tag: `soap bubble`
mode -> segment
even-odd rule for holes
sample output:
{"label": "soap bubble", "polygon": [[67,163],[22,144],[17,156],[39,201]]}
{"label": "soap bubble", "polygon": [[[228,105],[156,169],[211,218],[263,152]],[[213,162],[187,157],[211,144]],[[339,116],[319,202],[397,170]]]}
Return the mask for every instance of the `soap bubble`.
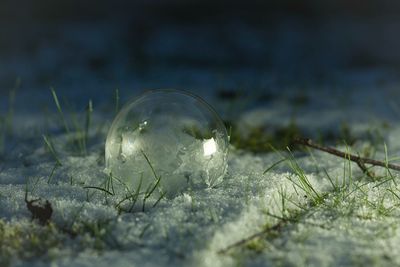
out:
{"label": "soap bubble", "polygon": [[163,194],[172,197],[190,188],[205,187],[211,187],[221,182],[227,170],[228,136],[224,124],[212,108],[200,98],[189,93],[175,90],[153,90],[130,102],[120,111],[112,124],[107,137],[105,152],[106,164],[106,171],[125,185],[132,192]]}

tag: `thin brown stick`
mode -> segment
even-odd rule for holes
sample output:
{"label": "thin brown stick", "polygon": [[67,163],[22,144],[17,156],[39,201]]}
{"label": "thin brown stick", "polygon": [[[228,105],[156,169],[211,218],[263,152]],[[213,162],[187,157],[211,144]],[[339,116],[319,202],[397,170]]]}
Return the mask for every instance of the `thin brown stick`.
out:
{"label": "thin brown stick", "polygon": [[[279,220],[278,222],[270,227],[264,229],[251,235],[232,244],[218,251],[219,254],[224,254],[231,250],[232,249],[242,246],[258,238],[262,238],[262,237],[274,232],[278,232],[282,231],[284,227],[291,223],[296,223],[300,222],[300,219],[295,217],[296,218],[291,218],[281,217],[267,212],[267,216],[268,215]],[[328,228],[324,225],[321,225],[309,222],[306,223],[309,224],[309,225],[326,229]],[[307,222],[302,222],[305,223]]]}
{"label": "thin brown stick", "polygon": [[239,247],[248,243],[253,240],[263,236],[267,234],[275,231],[279,231],[289,220],[284,219],[284,220],[279,221],[278,223],[272,226],[254,234],[238,241],[218,251],[218,254],[224,254],[236,247]]}
{"label": "thin brown stick", "polygon": [[372,177],[374,176],[368,171],[368,169],[365,164],[370,164],[370,165],[382,167],[395,170],[400,172],[400,165],[392,164],[385,162],[368,158],[366,158],[343,152],[331,147],[326,147],[315,143],[310,139],[295,139],[293,143],[296,144],[302,145],[326,152],[333,155],[355,162],[359,166],[361,170],[369,176]]}

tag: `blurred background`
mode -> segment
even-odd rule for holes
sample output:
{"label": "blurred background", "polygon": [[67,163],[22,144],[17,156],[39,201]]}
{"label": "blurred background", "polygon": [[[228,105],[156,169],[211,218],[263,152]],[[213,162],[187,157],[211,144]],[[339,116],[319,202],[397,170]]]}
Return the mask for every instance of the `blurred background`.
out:
{"label": "blurred background", "polygon": [[[94,1],[60,0],[13,1],[2,0],[0,6],[0,111],[6,111],[9,92],[19,76],[21,82],[17,93],[16,110],[22,113],[55,111],[49,88],[53,86],[62,99],[68,99],[71,105],[83,110],[89,98],[93,99],[95,109],[104,106],[103,113],[107,113],[106,105],[113,106],[116,87],[120,91],[121,103],[147,89],[164,88],[184,89],[197,93],[213,104],[226,120],[231,120],[244,110],[260,107],[282,111],[270,117],[278,121],[283,117],[286,125],[299,110],[299,106],[311,104],[311,111],[325,109],[325,124],[332,125],[329,116],[335,111],[343,111],[345,104],[359,103],[359,115],[368,109],[383,114],[385,118],[396,117],[391,109],[385,110],[387,100],[396,100],[399,85],[400,43],[400,2],[388,0],[374,1],[335,0],[322,1],[314,0],[302,1],[292,0],[270,1],[184,1],[180,0]],[[314,112],[304,123],[319,121]],[[347,119],[349,114],[335,116],[336,121]],[[368,114],[361,118],[367,121],[372,117]],[[353,120],[361,120],[356,115]]]}
{"label": "blurred background", "polygon": [[[152,81],[144,84],[150,87],[192,86],[201,90],[205,85],[210,86],[210,79],[240,70],[241,74],[267,73],[270,78],[312,80],[331,77],[331,71],[347,69],[370,69],[380,67],[396,69],[400,61],[400,2],[387,0],[379,1],[328,1],[309,0],[305,1],[288,0],[278,1],[185,1],[180,0],[122,1],[84,1],[70,0],[6,1],[0,2],[0,85],[2,89],[9,87],[17,75],[32,87],[48,88],[49,84],[75,87],[75,83],[80,84],[80,90],[90,87],[86,80],[97,81],[96,91],[118,86],[136,88],[135,81]],[[188,74],[189,69],[197,72]]]}

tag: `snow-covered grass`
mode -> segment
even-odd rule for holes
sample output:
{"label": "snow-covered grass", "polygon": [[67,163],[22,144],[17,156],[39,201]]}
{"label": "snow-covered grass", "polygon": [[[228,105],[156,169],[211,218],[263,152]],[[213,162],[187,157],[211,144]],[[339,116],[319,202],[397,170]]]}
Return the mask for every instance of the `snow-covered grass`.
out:
{"label": "snow-covered grass", "polygon": [[[249,26],[228,22],[221,30],[210,25],[165,25],[146,34],[132,35],[131,28],[125,25],[99,22],[70,24],[58,27],[51,25],[28,25],[32,32],[24,34],[17,30],[16,52],[1,51],[0,72],[0,266],[307,266],[400,266],[400,257],[397,251],[400,243],[399,212],[400,196],[399,173],[383,168],[371,168],[375,178],[368,177],[353,162],[312,150],[286,149],[295,136],[301,135],[352,153],[393,163],[399,162],[400,143],[398,71],[384,68],[368,69],[318,69],[317,74],[304,70],[316,63],[308,57],[314,57],[328,66],[333,62],[348,60],[350,52],[331,51],[330,40],[340,40],[343,23],[341,18],[340,23],[324,25],[317,35],[293,30],[299,28],[295,19],[269,32],[259,31]],[[139,189],[120,196],[115,189],[125,186],[115,178],[104,173],[104,143],[111,122],[123,103],[146,88],[172,88],[194,91],[211,103],[230,126],[231,142],[227,175],[218,187],[192,189],[171,199],[136,193]],[[27,192],[27,201],[39,199],[51,203],[52,212],[48,225],[33,220],[24,197]],[[329,49],[320,49],[317,42],[329,42]],[[389,55],[384,45],[377,52]],[[232,33],[227,40],[221,32]],[[14,75],[24,77],[15,82]],[[358,46],[349,50],[359,53]],[[54,91],[46,89],[54,84]]]}
{"label": "snow-covered grass", "polygon": [[[0,266],[105,266],[111,264],[115,266],[235,266],[239,265],[252,266],[266,265],[299,266],[391,265],[400,264],[400,259],[396,249],[400,241],[400,233],[397,222],[399,216],[400,196],[397,173],[384,168],[374,168],[375,180],[368,176],[349,160],[310,150],[273,150],[270,145],[265,153],[254,153],[252,147],[230,148],[229,169],[223,183],[214,188],[192,189],[172,199],[151,196],[151,190],[146,194],[119,195],[113,188],[124,185],[115,178],[104,173],[104,143],[107,130],[98,119],[102,112],[89,108],[79,114],[65,112],[54,90],[54,115],[46,119],[52,121],[52,127],[42,137],[39,133],[29,150],[17,145],[16,150],[25,151],[23,165],[10,163],[5,155],[0,171]],[[338,144],[338,149],[363,154],[389,162],[397,161],[391,154],[400,148],[396,138],[399,128],[394,126],[382,134],[388,145],[362,138],[352,146]],[[50,223],[43,225],[33,220],[25,202],[26,189],[30,200],[39,199],[51,202],[52,212]],[[113,98],[111,110],[119,109]],[[272,142],[278,136],[265,138]],[[244,139],[236,142],[252,142]]]}

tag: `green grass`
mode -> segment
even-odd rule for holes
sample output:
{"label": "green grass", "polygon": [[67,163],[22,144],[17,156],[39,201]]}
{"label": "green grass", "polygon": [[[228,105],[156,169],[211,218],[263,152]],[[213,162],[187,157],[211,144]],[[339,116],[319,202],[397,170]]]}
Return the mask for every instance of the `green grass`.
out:
{"label": "green grass", "polygon": [[49,137],[45,135],[42,136],[46,147],[49,152],[55,161],[56,163],[56,165],[62,166],[62,164],[56,151],[54,147],[53,143]]}
{"label": "green grass", "polygon": [[142,211],[144,212],[145,210],[145,205],[147,200],[155,191],[158,188],[160,192],[160,196],[153,206],[153,207],[157,205],[161,199],[165,196],[166,192],[163,192],[162,188],[160,186],[161,176],[157,175],[157,174],[154,168],[147,155],[142,151],[141,151],[143,156],[148,164],[154,176],[155,181],[148,186],[145,192],[143,199]]}
{"label": "green grass", "polygon": [[[365,141],[375,137],[375,135],[381,133],[377,131],[372,134],[365,137],[357,137],[353,135],[348,124],[343,122],[338,132],[331,131],[319,132],[312,135],[298,125],[295,119],[293,119],[285,125],[269,127],[255,127],[248,129],[246,136],[238,130],[239,126],[234,123],[229,121],[224,122],[229,130],[230,142],[235,148],[256,153],[264,153],[276,150],[285,151],[288,146],[293,150],[297,150],[302,149],[297,146],[293,146],[292,142],[297,138],[302,137],[315,138],[318,142],[323,144],[326,143],[333,144],[344,142],[352,145],[357,141],[361,140]],[[274,146],[274,150],[270,148]]]}
{"label": "green grass", "polygon": [[237,130],[237,126],[229,122],[226,122],[227,126],[230,130],[230,142],[235,148],[244,150],[249,151],[255,153],[260,153],[271,152],[271,146],[272,146],[279,150],[284,150],[290,145],[294,138],[302,136],[302,132],[295,122],[296,121],[291,121],[288,125],[274,129],[275,130],[270,131],[262,127],[258,127],[250,129],[248,134],[244,136]]}
{"label": "green grass", "polygon": [[[11,222],[6,222],[0,218],[0,266],[5,267],[9,266],[17,260],[30,262],[40,260],[50,262],[66,255],[62,251],[70,250],[71,256],[84,250],[89,250],[93,253],[100,253],[107,248],[114,248],[119,246],[118,242],[112,238],[111,231],[114,220],[107,219],[103,220],[88,221],[76,220],[68,228],[52,223],[43,226],[33,222],[24,221],[19,223]],[[71,248],[70,244],[71,240],[75,240],[75,246]],[[79,240],[75,238],[79,236]]]}
{"label": "green grass", "polygon": [[6,126],[8,134],[10,134],[10,136],[13,132],[13,121],[15,110],[15,102],[17,90],[20,88],[21,84],[21,79],[19,78],[17,78],[15,82],[14,87],[9,91],[8,104],[8,111],[6,117]]}
{"label": "green grass", "polygon": [[54,88],[52,86],[51,91],[52,95],[58,112],[61,120],[62,122],[66,133],[68,134],[70,133],[70,129],[67,122],[62,109],[57,95]]}
{"label": "green grass", "polygon": [[[115,206],[115,208],[117,208],[120,214],[122,211],[131,212],[132,212],[134,208],[135,207],[140,195],[142,194],[141,191],[143,178],[143,174],[142,174],[139,181],[138,185],[135,191],[133,192],[131,192],[129,188],[127,189],[128,193],[125,197],[120,200]],[[120,206],[126,202],[127,200],[128,202],[129,208],[126,210],[125,210]]]}
{"label": "green grass", "polygon": [[3,155],[5,147],[6,130],[6,125],[4,117],[1,117],[0,115],[0,155]]}
{"label": "green grass", "polygon": [[[141,211],[144,212],[146,208],[146,204],[149,198],[156,195],[156,191],[158,196],[152,205],[152,207],[156,207],[165,196],[166,196],[167,192],[163,190],[160,185],[161,180],[161,176],[157,175],[152,163],[146,154],[142,150],[142,154],[146,161],[154,177],[154,181],[151,183],[143,190],[143,173],[141,176],[138,184],[136,189],[134,190],[130,187],[121,179],[115,176],[111,173],[107,175],[104,181],[98,186],[93,185],[89,185],[83,186],[84,189],[93,191],[93,193],[100,192],[104,194],[104,199],[105,203],[108,203],[108,197],[113,197],[113,206],[117,209],[118,213],[125,212],[133,212],[140,197],[142,197],[142,202]],[[122,191],[126,193],[122,196],[121,189],[117,192],[114,188],[115,182],[120,188],[122,185]],[[94,196],[88,193],[88,201],[90,201],[90,196]]]}
{"label": "green grass", "polygon": [[[330,190],[319,191],[316,179],[310,179],[310,173],[301,166],[301,160],[293,150],[286,150],[293,137],[303,134],[293,120],[289,125],[267,134],[260,128],[252,129],[249,136],[244,138],[231,130],[232,142],[237,148],[257,153],[274,152],[282,157],[265,168],[264,175],[284,164],[289,168],[288,180],[296,193],[292,193],[284,186],[277,186],[277,196],[273,200],[280,211],[276,214],[267,209],[261,216],[267,217],[262,236],[245,243],[244,249],[260,254],[273,245],[273,240],[294,229],[296,225],[303,224],[311,225],[306,219],[316,210],[323,210],[336,216],[356,216],[362,220],[371,220],[377,216],[390,218],[400,206],[400,192],[397,186],[397,175],[387,168],[384,174],[376,180],[371,180],[364,174],[357,171],[357,166],[348,159],[343,159],[343,168],[342,177],[334,176],[325,166],[324,162],[308,150],[314,163],[316,177],[321,180],[326,179],[331,186]],[[54,249],[63,249],[70,238],[78,236],[83,240],[82,247],[92,248],[98,252],[110,247],[117,247],[116,241],[111,238],[113,220],[84,221],[78,217],[84,206],[82,208],[77,211],[71,224],[64,227],[52,223],[41,228],[32,222],[22,225],[13,225],[0,220],[0,266],[7,266],[14,257],[25,260],[50,257],[48,251]],[[92,201],[93,194],[101,194],[104,198],[104,204],[114,207],[119,213],[139,211],[135,207],[144,212],[150,205],[157,206],[167,194],[161,187],[162,176],[158,175],[149,157],[142,151],[143,156],[154,178],[153,182],[145,187],[141,176],[137,187],[132,189],[123,181],[110,173],[100,184],[82,186],[87,192],[87,201]],[[66,145],[74,144],[74,152],[82,156],[88,155],[88,146],[92,124],[93,104],[91,100],[87,104],[84,123],[79,122],[85,116],[72,113],[65,115],[55,90],[51,91],[64,134],[70,138]],[[42,135],[45,147],[55,163],[46,181],[51,183],[55,173],[62,164],[62,155],[66,155],[57,145],[57,152],[50,135]],[[210,219],[213,223],[220,223],[216,209],[208,207]],[[378,196],[377,200],[371,200],[370,185],[383,190]],[[385,156],[386,165],[399,158],[389,158],[388,148],[385,143],[383,152]],[[0,118],[0,133],[7,133],[7,119]],[[115,93],[115,112],[119,112],[119,93],[118,88]],[[370,213],[362,215],[356,213],[361,206],[368,207]],[[141,239],[153,224],[149,223],[144,226],[139,236]],[[372,146],[362,153],[376,155],[377,147]],[[351,130],[343,127],[343,134],[351,138]],[[31,194],[38,184],[39,178],[32,182]],[[347,154],[352,149],[350,141],[346,147]],[[388,199],[392,200],[393,205],[386,205]],[[254,194],[253,190],[247,189],[247,194]],[[117,192],[117,188],[122,188],[124,193]],[[325,225],[312,225],[322,229]],[[334,224],[335,216],[332,221],[326,224]],[[192,212],[196,211],[192,202]],[[69,183],[73,185],[73,176]],[[154,198],[154,202],[150,202],[149,198]],[[236,256],[241,254],[235,251]],[[247,185],[249,189],[251,181]]]}
{"label": "green grass", "polygon": [[117,89],[119,88],[115,89],[115,114],[117,114],[119,112],[120,108],[120,100],[119,89]]}
{"label": "green grass", "polygon": [[80,119],[75,112],[71,112],[69,117],[70,124],[62,108],[58,97],[54,88],[51,88],[51,92],[58,114],[66,135],[69,137],[68,142],[66,147],[73,147],[72,151],[79,155],[83,156],[87,155],[87,150],[90,134],[90,128],[92,123],[93,105],[92,100],[89,100],[86,108],[84,124],[82,125],[79,123]]}
{"label": "green grass", "polygon": [[54,224],[50,224],[46,226],[41,226],[35,223],[26,223],[18,224],[6,222],[0,219],[0,266],[8,266],[15,260],[23,260],[27,261],[36,260],[39,258],[44,258],[49,256],[49,252],[52,250],[60,249],[65,246],[65,241],[69,238],[60,232]]}
{"label": "green grass", "polygon": [[[274,207],[280,207],[278,214],[270,212],[268,206],[265,211],[267,217],[265,227],[259,232],[238,242],[238,246],[227,246],[228,249],[219,252],[228,253],[235,258],[246,252],[261,253],[274,246],[273,240],[284,235],[288,238],[292,234],[290,229],[296,229],[296,225],[302,224],[325,229],[336,228],[335,221],[346,218],[355,218],[368,221],[374,218],[393,218],[400,206],[400,191],[397,187],[396,175],[386,167],[382,176],[377,179],[372,179],[361,170],[356,171],[354,167],[358,168],[356,164],[348,159],[343,159],[343,168],[342,177],[334,177],[324,166],[324,162],[319,158],[315,157],[313,152],[309,150],[309,156],[314,163],[315,173],[319,179],[326,179],[331,186],[330,190],[320,191],[314,186],[308,177],[307,172],[303,169],[292,151],[282,152],[271,147],[274,152],[280,155],[281,159],[267,167],[263,174],[267,174],[273,169],[283,164],[287,165],[291,171],[288,177],[295,193],[289,193],[286,187],[278,187],[277,196],[272,199]],[[317,211],[330,214],[326,223],[321,225],[309,222],[305,219]],[[383,151],[385,158],[385,162],[391,162],[399,159],[388,157],[388,150],[385,144]],[[379,188],[377,192],[371,193],[371,188]],[[350,146],[346,145],[346,152],[350,153]],[[368,208],[366,212],[362,213],[364,206]],[[304,242],[307,238],[307,234],[302,236]],[[306,201],[302,200],[303,195],[307,196]],[[341,229],[342,232],[350,229]],[[242,248],[241,252],[236,248]]]}
{"label": "green grass", "polygon": [[14,85],[12,89],[10,89],[8,96],[8,109],[6,113],[7,114],[1,115],[0,113],[0,155],[4,154],[5,146],[7,137],[12,137],[14,125],[15,102],[16,98],[17,90],[20,88],[21,84],[21,79],[17,78]]}
{"label": "green grass", "polygon": [[52,169],[47,181],[48,185],[49,184],[51,183],[55,173],[58,167],[59,168],[61,166],[61,164],[60,166],[57,162]]}
{"label": "green grass", "polygon": [[93,109],[93,105],[92,100],[89,100],[88,105],[86,109],[86,116],[85,127],[84,136],[85,146],[85,150],[87,150],[86,148],[88,143],[89,137],[89,133],[91,125],[92,119]]}
{"label": "green grass", "polygon": [[300,189],[305,193],[307,197],[313,200],[314,204],[318,204],[322,202],[323,202],[323,195],[317,192],[317,191],[312,184],[308,178],[304,170],[300,167],[295,158],[290,150],[288,150],[289,152],[288,160],[288,164],[296,178],[298,178],[296,180],[292,177],[291,176],[287,176],[287,177],[293,184],[295,186]]}

